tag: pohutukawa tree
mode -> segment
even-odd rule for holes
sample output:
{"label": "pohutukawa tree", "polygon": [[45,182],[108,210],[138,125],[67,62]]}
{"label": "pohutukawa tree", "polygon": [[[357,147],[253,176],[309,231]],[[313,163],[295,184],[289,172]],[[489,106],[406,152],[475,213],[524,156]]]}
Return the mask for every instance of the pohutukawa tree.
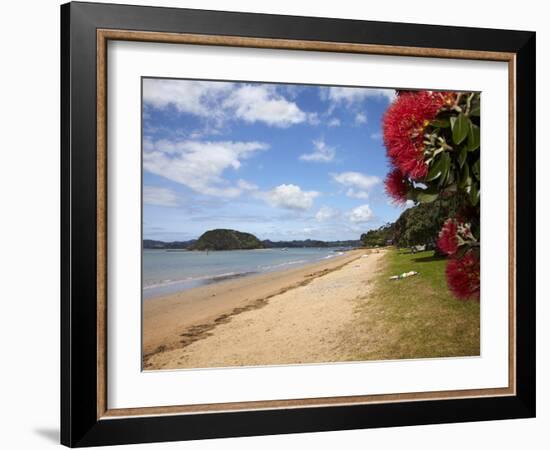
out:
{"label": "pohutukawa tree", "polygon": [[385,114],[383,123],[384,141],[392,168],[385,181],[386,192],[396,203],[403,204],[408,200],[418,203],[428,203],[437,202],[433,205],[458,204],[456,216],[447,219],[437,238],[438,248],[449,257],[446,269],[448,286],[458,299],[479,299],[480,289],[480,235],[479,224],[480,202],[480,93],[469,92],[398,91],[398,95]]}

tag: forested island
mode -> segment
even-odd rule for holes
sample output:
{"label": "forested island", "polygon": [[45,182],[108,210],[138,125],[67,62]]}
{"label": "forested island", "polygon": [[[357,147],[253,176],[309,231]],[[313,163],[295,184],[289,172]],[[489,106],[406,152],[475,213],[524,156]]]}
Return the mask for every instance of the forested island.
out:
{"label": "forested island", "polygon": [[255,236],[253,234],[229,229],[215,229],[207,231],[201,235],[195,244],[190,247],[191,250],[247,250],[264,248],[262,242]]}

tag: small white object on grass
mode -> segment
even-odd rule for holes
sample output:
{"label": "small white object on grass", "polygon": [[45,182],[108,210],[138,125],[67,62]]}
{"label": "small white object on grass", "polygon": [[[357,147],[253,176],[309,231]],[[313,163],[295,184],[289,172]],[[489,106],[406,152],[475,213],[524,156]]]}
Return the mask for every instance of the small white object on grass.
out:
{"label": "small white object on grass", "polygon": [[410,272],[406,272],[399,275],[395,275],[390,277],[389,279],[392,280],[397,280],[405,278],[416,275],[419,273],[415,271],[408,271]]}

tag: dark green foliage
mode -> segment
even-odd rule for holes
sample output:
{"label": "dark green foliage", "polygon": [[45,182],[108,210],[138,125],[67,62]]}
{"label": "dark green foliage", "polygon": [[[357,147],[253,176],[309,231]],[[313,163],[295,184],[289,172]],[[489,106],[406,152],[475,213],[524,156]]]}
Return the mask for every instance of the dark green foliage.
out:
{"label": "dark green foliage", "polygon": [[417,245],[434,245],[443,224],[447,218],[455,216],[460,203],[457,195],[448,199],[439,199],[431,203],[421,203],[416,206],[409,209],[405,210],[394,224],[394,244],[400,247],[407,247]]}
{"label": "dark green foliage", "polygon": [[264,248],[263,244],[255,236],[251,234],[228,229],[214,229],[206,232],[201,235],[195,245],[192,246],[191,250],[243,250]]}
{"label": "dark green foliage", "polygon": [[358,240],[334,241],[324,241],[307,239],[305,240],[281,241],[275,241],[267,240],[261,241],[265,248],[316,248],[349,247],[359,247],[362,243]]}
{"label": "dark green foliage", "polygon": [[394,224],[388,223],[375,230],[371,230],[361,235],[361,241],[364,247],[379,247],[393,244],[394,232]]}
{"label": "dark green foliage", "polygon": [[155,240],[145,239],[143,241],[143,248],[146,249],[187,249],[193,246],[197,241],[196,239],[191,240],[187,241],[181,241],[167,242]]}

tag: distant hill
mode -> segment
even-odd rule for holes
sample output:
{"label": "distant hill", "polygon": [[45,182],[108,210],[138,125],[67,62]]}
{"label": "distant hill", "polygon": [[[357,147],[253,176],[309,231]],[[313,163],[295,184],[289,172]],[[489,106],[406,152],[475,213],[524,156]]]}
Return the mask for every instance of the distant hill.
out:
{"label": "distant hill", "polygon": [[362,245],[360,240],[332,241],[324,241],[307,239],[307,240],[279,241],[274,241],[266,240],[262,241],[265,248],[316,248],[339,247],[358,247]]}
{"label": "distant hill", "polygon": [[166,242],[162,241],[145,239],[143,242],[143,248],[146,249],[188,249],[194,245],[198,241],[195,239],[187,241],[182,241]]}
{"label": "distant hill", "polygon": [[254,235],[233,230],[228,230],[219,229],[207,231],[197,240],[167,242],[147,239],[143,240],[143,248],[148,249],[185,250],[222,250],[245,249],[270,248],[308,248],[361,247],[361,240],[331,241],[310,240],[276,241],[267,240],[259,241]]}
{"label": "distant hill", "polygon": [[207,231],[201,235],[195,244],[190,248],[193,250],[243,250],[264,248],[262,242],[255,236],[249,233],[241,232],[235,230],[225,229],[215,229]]}

